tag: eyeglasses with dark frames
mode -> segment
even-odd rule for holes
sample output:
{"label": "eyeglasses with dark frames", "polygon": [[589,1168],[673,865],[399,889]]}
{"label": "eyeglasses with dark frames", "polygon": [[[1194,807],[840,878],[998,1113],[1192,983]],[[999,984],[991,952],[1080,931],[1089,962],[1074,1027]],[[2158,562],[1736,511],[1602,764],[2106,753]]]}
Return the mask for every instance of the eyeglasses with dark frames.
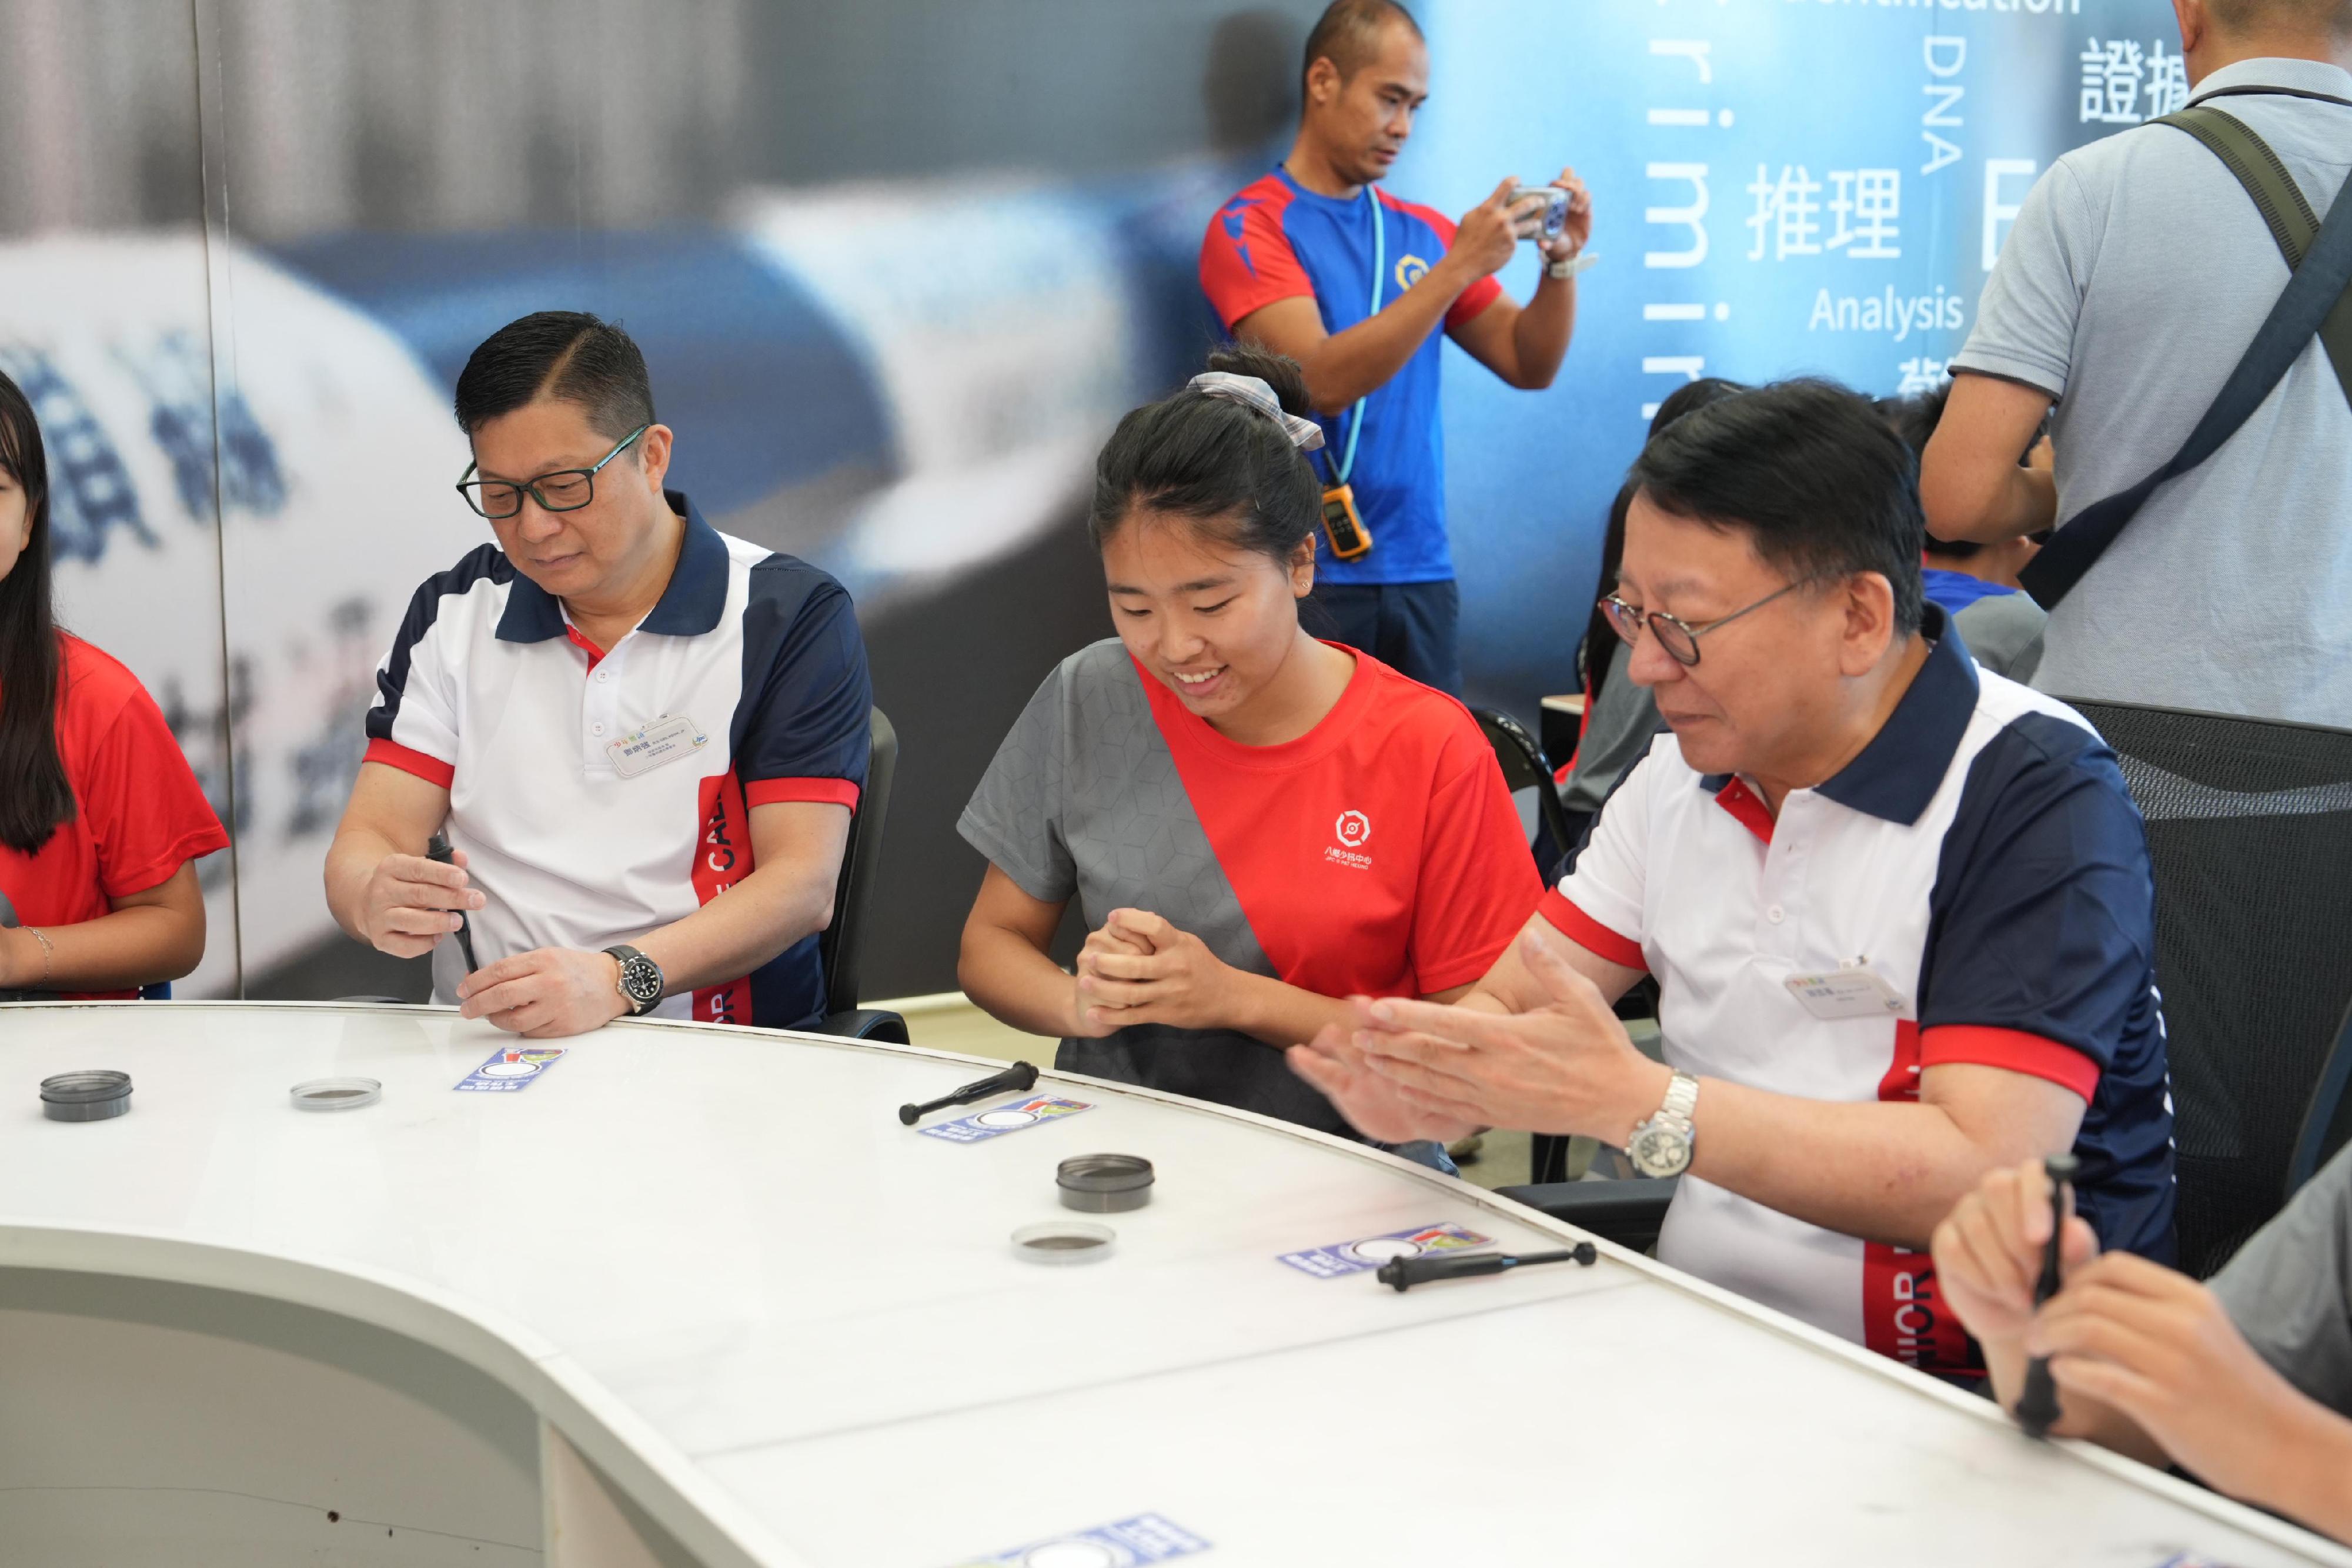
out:
{"label": "eyeglasses with dark frames", "polygon": [[1685,667],[1695,667],[1700,663],[1699,637],[1725,626],[1815,580],[1806,577],[1791,583],[1737,611],[1715,620],[1694,624],[1667,612],[1643,610],[1613,594],[1600,601],[1599,605],[1620,637],[1631,645],[1637,643],[1645,625],[1657,639],[1662,650]]}
{"label": "eyeglasses with dark frames", "polygon": [[495,481],[475,478],[478,465],[470,464],[456,488],[478,515],[489,520],[503,520],[516,516],[521,508],[522,497],[528,492],[546,512],[562,512],[582,508],[593,501],[595,476],[651,428],[647,423],[632,432],[593,466],[552,471],[521,482]]}

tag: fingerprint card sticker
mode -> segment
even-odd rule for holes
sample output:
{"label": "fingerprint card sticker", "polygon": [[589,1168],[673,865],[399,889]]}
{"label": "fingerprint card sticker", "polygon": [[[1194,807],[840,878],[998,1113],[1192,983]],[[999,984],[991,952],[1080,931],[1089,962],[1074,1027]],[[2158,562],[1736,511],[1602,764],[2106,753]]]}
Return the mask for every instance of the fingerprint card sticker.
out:
{"label": "fingerprint card sticker", "polygon": [[1040,1542],[993,1555],[964,1560],[955,1568],[1136,1568],[1207,1551],[1211,1543],[1156,1514],[1147,1514]]}
{"label": "fingerprint card sticker", "polygon": [[1331,1278],[1374,1270],[1390,1261],[1436,1253],[1470,1250],[1491,1244],[1492,1239],[1449,1221],[1282,1255],[1276,1260],[1317,1278]]}
{"label": "fingerprint card sticker", "polygon": [[529,1088],[553,1062],[566,1054],[568,1048],[544,1047],[513,1048],[499,1051],[454,1087],[458,1092],[515,1092]]}
{"label": "fingerprint card sticker", "polygon": [[957,1120],[918,1129],[924,1135],[961,1144],[977,1143],[1092,1109],[1089,1103],[1045,1094],[1008,1103]]}

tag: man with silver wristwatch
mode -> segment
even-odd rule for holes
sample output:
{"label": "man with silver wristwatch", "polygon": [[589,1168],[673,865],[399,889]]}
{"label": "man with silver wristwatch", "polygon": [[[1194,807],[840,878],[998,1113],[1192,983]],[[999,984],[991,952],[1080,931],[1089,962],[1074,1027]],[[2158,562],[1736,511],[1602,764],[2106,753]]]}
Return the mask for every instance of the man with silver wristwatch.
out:
{"label": "man with silver wristwatch", "polygon": [[[1291,1059],[1368,1137],[1451,1139],[1492,1124],[1594,1137],[1625,1148],[1645,1176],[1681,1177],[1657,1247],[1660,1259],[1927,1371],[1971,1372],[1976,1352],[1937,1286],[1927,1244],[1938,1220],[1990,1170],[2070,1149],[2082,1162],[2077,1205],[2106,1249],[2171,1260],[2174,1173],[2163,1030],[2153,980],[2153,886],[2143,827],[2109,749],[2071,709],[1979,667],[1919,585],[1921,517],[1908,451],[1864,399],[1823,382],[1795,382],[1744,392],[1688,415],[1655,437],[1636,464],[1622,570],[1606,607],[1669,728],[1608,799],[1571,873],[1545,899],[1519,941],[1457,1006],[1362,1001],[1354,1032],[1329,1030]],[[1664,1063],[1635,1051],[1611,1004],[1646,971],[1660,981]]]}

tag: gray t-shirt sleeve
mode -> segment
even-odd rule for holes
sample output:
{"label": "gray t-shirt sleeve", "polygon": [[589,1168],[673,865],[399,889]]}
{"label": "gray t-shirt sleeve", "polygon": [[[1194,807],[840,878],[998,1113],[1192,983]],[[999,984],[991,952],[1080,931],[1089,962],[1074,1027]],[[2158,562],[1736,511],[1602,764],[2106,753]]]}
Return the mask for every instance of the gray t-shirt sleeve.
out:
{"label": "gray t-shirt sleeve", "polygon": [[2042,653],[2046,616],[2039,605],[2021,591],[1990,596],[1973,601],[1953,617],[1953,623],[1978,664],[2021,684],[2030,683]]}
{"label": "gray t-shirt sleeve", "polygon": [[1064,904],[1078,891],[1075,862],[1063,835],[1066,669],[1050,673],[1014,724],[958,821],[959,833],[1031,896],[1047,904]]}
{"label": "gray t-shirt sleeve", "polygon": [[2017,380],[2061,398],[2068,384],[2077,323],[2095,238],[2093,218],[2075,176],[2062,159],[2030,190],[2001,246],[1998,261],[1981,296],[1976,324],[1961,351],[1950,362],[1951,370],[1978,371]]}
{"label": "gray t-shirt sleeve", "polygon": [[2340,1153],[2295,1195],[2286,1207],[2251,1239],[2210,1284],[2226,1312],[2258,1354],[2300,1391],[2341,1414],[2352,1416],[2352,1147]]}

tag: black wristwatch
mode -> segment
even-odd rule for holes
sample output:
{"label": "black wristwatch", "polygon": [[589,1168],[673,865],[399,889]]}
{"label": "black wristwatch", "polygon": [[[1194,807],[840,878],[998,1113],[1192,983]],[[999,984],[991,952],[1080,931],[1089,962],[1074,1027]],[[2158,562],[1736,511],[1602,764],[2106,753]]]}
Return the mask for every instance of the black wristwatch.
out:
{"label": "black wristwatch", "polygon": [[623,945],[603,949],[605,953],[615,957],[619,964],[618,989],[629,1004],[629,1016],[641,1016],[661,1002],[665,990],[665,980],[659,966],[635,947]]}

